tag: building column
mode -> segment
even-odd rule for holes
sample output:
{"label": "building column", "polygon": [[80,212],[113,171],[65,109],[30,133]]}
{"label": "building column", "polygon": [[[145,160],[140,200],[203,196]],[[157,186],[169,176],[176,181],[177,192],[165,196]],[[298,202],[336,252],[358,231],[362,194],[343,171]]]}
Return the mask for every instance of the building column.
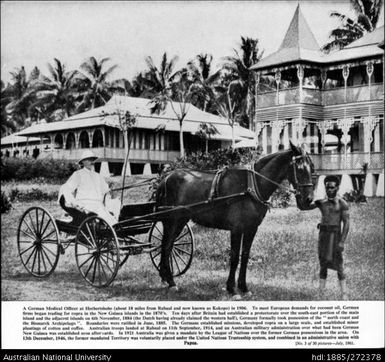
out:
{"label": "building column", "polygon": [[325,69],[321,69],[321,75],[320,73],[321,83],[321,89],[324,90],[326,86],[327,76],[327,70]]}
{"label": "building column", "polygon": [[255,127],[257,122],[257,117],[258,99],[258,91],[260,80],[260,73],[258,72],[256,73],[254,73],[255,87],[255,102],[254,117],[252,122],[250,122],[250,126],[254,126],[253,127],[249,129],[253,130],[254,129],[255,131]]}
{"label": "building column", "polygon": [[371,197],[375,196],[376,190],[376,185],[374,176],[372,173],[368,173],[366,174],[364,190],[364,195],[367,197]]}
{"label": "building column", "polygon": [[277,89],[276,98],[276,105],[279,105],[279,86],[281,79],[281,73],[278,69],[275,73],[274,77],[276,82]]}
{"label": "building column", "polygon": [[304,73],[304,69],[302,65],[298,65],[297,68],[297,75],[299,82],[299,103],[302,103],[303,99],[303,85]]}
{"label": "building column", "polygon": [[143,175],[150,175],[152,174],[151,167],[150,163],[145,163],[143,173]]}
{"label": "building column", "polygon": [[326,197],[326,192],[324,182],[326,176],[324,175],[320,175],[318,178],[316,187],[314,195],[314,199],[316,200],[323,199]]}
{"label": "building column", "polygon": [[347,156],[347,144],[349,141],[349,135],[348,133],[351,127],[354,123],[355,122],[354,118],[346,118],[342,119],[338,119],[337,122],[337,127],[342,130],[343,134],[341,138],[341,140],[344,145],[344,155],[345,159],[344,160],[345,164],[345,168],[346,168]]}
{"label": "building column", "polygon": [[321,121],[316,124],[321,134],[321,141],[322,153],[324,153],[325,143],[326,142],[325,138],[328,130],[334,129],[333,128],[334,123],[330,120],[324,120],[326,121]]}
{"label": "building column", "polygon": [[367,153],[366,162],[370,163],[371,144],[373,140],[372,132],[376,126],[376,125],[379,121],[379,118],[370,116],[366,117],[363,117],[360,122],[363,124],[364,138],[363,136],[364,146],[364,152]]}
{"label": "building column", "polygon": [[264,127],[262,130],[262,141],[263,153],[266,154],[267,154],[267,127]]}
{"label": "building column", "polygon": [[382,173],[380,173],[378,180],[376,192],[376,196],[379,197],[384,197],[384,170],[382,170]]}
{"label": "building column", "polygon": [[297,145],[301,145],[301,144],[303,141],[303,132],[307,125],[307,123],[304,119],[300,118],[296,119],[295,118],[292,122],[293,131],[293,137]]}
{"label": "building column", "polygon": [[339,188],[339,192],[340,196],[342,196],[346,193],[349,193],[354,190],[353,184],[351,179],[350,175],[346,174],[343,174],[341,180]]}
{"label": "building column", "polygon": [[[347,82],[350,72],[349,65],[344,65],[342,69],[342,73],[344,81],[344,85],[345,99],[345,103],[347,103]],[[346,109],[345,107],[345,111],[346,113]]]}
{"label": "building column", "polygon": [[284,125],[284,121],[280,120],[276,120],[278,121],[272,121],[270,124],[272,128],[272,153],[276,152],[278,150],[278,146],[280,142],[280,134],[285,124]]}
{"label": "building column", "polygon": [[107,161],[102,161],[101,163],[100,172],[99,172],[101,176],[106,177],[110,177],[110,175],[109,166]]}
{"label": "building column", "polygon": [[[368,77],[369,96],[369,102],[371,99],[371,78],[374,70],[374,66],[372,61],[368,61],[367,63],[366,61],[366,70]],[[370,106],[369,109],[370,111]]]}
{"label": "building column", "polygon": [[285,124],[283,131],[284,132],[283,137],[283,144],[285,149],[289,149],[290,145],[289,131],[289,127],[288,124]]}

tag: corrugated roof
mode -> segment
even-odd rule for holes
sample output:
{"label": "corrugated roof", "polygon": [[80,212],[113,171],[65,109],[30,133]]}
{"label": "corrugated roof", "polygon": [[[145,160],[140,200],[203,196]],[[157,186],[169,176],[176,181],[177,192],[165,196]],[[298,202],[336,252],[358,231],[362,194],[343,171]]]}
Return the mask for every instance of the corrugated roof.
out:
{"label": "corrugated roof", "polygon": [[262,59],[255,65],[250,68],[253,69],[260,69],[275,65],[289,63],[299,61],[308,61],[317,62],[321,61],[322,55],[319,45],[303,15],[299,3],[295,12],[284,38],[278,50],[277,51]]}
{"label": "corrugated roof", "polygon": [[1,145],[6,145],[19,144],[23,143],[40,141],[40,138],[33,137],[29,137],[19,136],[19,133],[15,133],[2,138],[1,139]]}
{"label": "corrugated roof", "polygon": [[377,45],[382,41],[384,41],[384,26],[382,26],[378,28],[369,33],[366,34],[362,37],[353,42],[344,48],[345,49],[353,48],[358,47],[372,45]]}
{"label": "corrugated roof", "polygon": [[249,69],[259,70],[284,64],[300,62],[307,62],[327,64],[346,61],[363,58],[376,57],[383,54],[383,50],[378,46],[384,39],[384,26],[377,28],[372,32],[365,35],[361,38],[353,42],[344,49],[327,54],[321,52],[317,42],[298,5],[295,13],[281,45],[277,51],[262,59]]}
{"label": "corrugated roof", "polygon": [[[116,111],[124,112],[128,111],[132,114],[136,115],[136,122],[135,127],[145,129],[155,129],[161,127],[168,131],[174,131],[179,132],[179,122],[170,104],[168,104],[164,112],[157,114],[151,114],[149,99],[121,96],[116,95],[104,106],[70,117],[64,121],[41,124],[36,124],[21,131],[20,134],[25,135],[33,135],[51,132],[55,132],[73,129],[86,128],[107,125],[113,127],[119,128],[119,119]],[[201,123],[213,124],[220,133],[211,137],[212,139],[225,140],[231,140],[231,128],[226,119],[203,111],[192,105],[189,105],[187,115],[183,123],[183,131],[189,133],[193,134],[197,132]],[[247,138],[254,138],[254,133],[247,129],[237,125],[234,127],[236,139]],[[175,102],[174,107],[177,111],[180,104]]]}

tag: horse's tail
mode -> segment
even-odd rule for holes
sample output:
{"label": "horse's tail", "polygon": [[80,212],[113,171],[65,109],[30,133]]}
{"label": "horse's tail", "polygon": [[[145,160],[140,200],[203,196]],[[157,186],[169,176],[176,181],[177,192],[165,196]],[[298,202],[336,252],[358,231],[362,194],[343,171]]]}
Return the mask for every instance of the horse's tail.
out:
{"label": "horse's tail", "polygon": [[168,175],[162,179],[158,185],[156,190],[155,197],[155,198],[157,205],[163,205],[166,203],[167,191],[166,185],[168,177]]}

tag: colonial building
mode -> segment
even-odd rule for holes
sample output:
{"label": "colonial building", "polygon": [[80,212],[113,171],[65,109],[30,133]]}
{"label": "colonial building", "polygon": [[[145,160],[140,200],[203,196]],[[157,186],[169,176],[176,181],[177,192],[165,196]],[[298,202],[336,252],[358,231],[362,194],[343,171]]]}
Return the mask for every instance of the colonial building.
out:
{"label": "colonial building", "polygon": [[[104,174],[121,174],[125,155],[125,150],[123,132],[127,115],[135,120],[128,132],[131,141],[129,155],[129,165],[128,172],[134,174],[153,173],[157,171],[159,164],[169,162],[180,156],[179,137],[179,122],[174,110],[178,111],[181,105],[176,102],[172,107],[169,103],[164,111],[159,114],[151,114],[149,99],[120,96],[113,96],[105,106],[99,107],[59,122],[34,124],[18,133],[18,143],[1,142],[3,155],[7,152],[12,155],[15,149],[39,149],[39,158],[48,157],[60,159],[78,160],[84,149],[91,149],[99,158],[96,169]],[[232,143],[233,132],[235,141],[254,138],[253,132],[236,124],[232,130],[227,120],[201,110],[190,104],[186,106],[188,111],[183,123],[184,144],[187,152],[227,147]],[[210,128],[216,130],[214,134],[202,138],[202,125],[206,125]]]}
{"label": "colonial building", "polygon": [[[287,148],[290,140],[299,144],[305,144],[312,156],[318,175],[334,174],[349,175],[355,182],[355,175],[359,175],[363,167],[367,167],[369,180],[366,184],[376,183],[380,177],[383,181],[384,157],[384,69],[384,52],[383,48],[384,32],[383,26],[368,34],[341,50],[325,54],[320,51],[320,47],[315,38],[298,5],[288,29],[278,50],[262,59],[250,69],[255,70],[255,79],[257,84],[255,117],[252,127],[258,138],[259,142],[268,153],[278,150],[280,144]],[[334,150],[325,149],[326,135],[335,135],[338,141]],[[274,79],[276,88],[272,90],[265,86],[267,77]]]}

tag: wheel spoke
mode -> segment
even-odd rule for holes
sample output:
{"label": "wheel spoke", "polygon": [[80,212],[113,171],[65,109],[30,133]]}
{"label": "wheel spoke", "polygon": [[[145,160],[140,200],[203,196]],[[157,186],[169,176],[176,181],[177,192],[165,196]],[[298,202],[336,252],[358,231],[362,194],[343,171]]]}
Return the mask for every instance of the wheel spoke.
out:
{"label": "wheel spoke", "polygon": [[36,247],[35,250],[34,257],[32,262],[32,266],[31,270],[34,271],[34,269],[36,261],[36,258],[38,251]]}
{"label": "wheel spoke", "polygon": [[152,235],[152,238],[154,238],[160,241],[161,243],[162,241],[162,239],[157,237],[158,236]]}
{"label": "wheel spoke", "polygon": [[39,232],[40,228],[39,223],[38,212],[38,208],[35,209],[36,226],[36,231]]}
{"label": "wheel spoke", "polygon": [[173,252],[174,252],[176,257],[178,257],[180,261],[182,261],[185,266],[189,263],[184,260],[186,259],[183,259],[183,258],[179,253],[176,248],[175,250],[174,248]]}
{"label": "wheel spoke", "polygon": [[41,260],[44,267],[44,271],[47,272],[47,268],[44,257],[43,251],[42,250],[44,249],[41,249],[40,252],[41,256]]}
{"label": "wheel spoke", "polygon": [[84,275],[85,275],[86,278],[91,268],[94,264],[95,260],[95,257],[93,256],[91,263],[88,268]]}
{"label": "wheel spoke", "polygon": [[171,258],[171,262],[173,265],[172,261],[173,259],[175,263],[179,273],[180,273],[181,270],[180,269],[179,265],[175,256],[174,251],[172,251],[171,254],[172,260]]}
{"label": "wheel spoke", "polygon": [[99,258],[95,257],[95,261],[93,271],[92,278],[92,282],[93,284],[95,280],[96,268],[96,267],[98,263],[98,259]]}
{"label": "wheel spoke", "polygon": [[158,223],[155,224],[155,229],[161,234],[163,234],[161,230],[159,229],[157,225]]}
{"label": "wheel spoke", "polygon": [[90,257],[84,261],[83,260],[82,264],[79,265],[79,269],[84,265],[92,258],[93,258],[93,254],[91,253],[90,252]]}
{"label": "wheel spoke", "polygon": [[89,226],[87,222],[86,225],[89,235],[91,239],[91,241],[94,247],[96,247],[97,243],[95,240],[94,236],[91,231]]}
{"label": "wheel spoke", "polygon": [[[104,257],[105,257],[104,255],[101,259],[105,264],[110,271],[112,275],[114,272],[111,268],[107,261],[105,261]],[[109,260],[113,260],[111,261],[116,262],[112,259]]]}
{"label": "wheel spoke", "polygon": [[25,264],[26,265],[28,264],[33,254],[34,255],[36,251],[36,247],[34,244],[34,248],[26,261]]}
{"label": "wheel spoke", "polygon": [[42,244],[42,248],[46,250],[51,253],[55,258],[57,254],[56,254],[46,246],[47,245]]}
{"label": "wheel spoke", "polygon": [[33,230],[33,233],[36,235],[37,232],[35,228],[34,223],[32,219],[32,217],[30,213],[28,213],[29,219],[30,219]]}
{"label": "wheel spoke", "polygon": [[41,231],[41,236],[42,238],[45,233],[47,229],[51,222],[51,220],[49,219],[42,232]]}
{"label": "wheel spoke", "polygon": [[[53,265],[48,255],[44,249],[43,247],[41,250],[42,252],[45,256],[51,267],[52,269]],[[54,256],[56,256],[55,253]],[[50,251],[49,248],[48,250]]]}
{"label": "wheel spoke", "polygon": [[43,214],[41,222],[40,226],[41,224],[41,226],[38,231],[39,231],[39,234],[41,232],[42,228],[43,228],[45,215],[46,215],[44,211]]}
{"label": "wheel spoke", "polygon": [[186,232],[178,236],[175,240],[175,242],[176,242],[182,238],[189,233],[189,230],[186,231]]}
{"label": "wheel spoke", "polygon": [[56,233],[55,227],[50,233],[45,236],[44,235],[44,239],[42,234],[41,236],[43,240],[49,236],[50,236],[55,233]]}
{"label": "wheel spoke", "polygon": [[[184,242],[180,242],[176,243],[176,245],[180,246],[185,245],[191,245],[191,241],[188,241]],[[175,243],[173,244],[175,245]]]}
{"label": "wheel spoke", "polygon": [[[32,230],[30,226],[24,218],[23,221],[27,226],[30,231],[31,231],[32,235],[36,235],[36,232],[33,230]],[[33,239],[35,239],[35,236],[32,236]]]}
{"label": "wheel spoke", "polygon": [[179,248],[179,247],[174,245],[174,249],[177,249],[178,251],[188,255],[191,255],[191,253],[183,249]]}
{"label": "wheel spoke", "polygon": [[25,235],[29,237],[34,240],[36,239],[35,236],[32,235],[26,232],[25,230],[21,229],[20,228],[20,232],[21,232]]}
{"label": "wheel spoke", "polygon": [[108,277],[105,271],[104,267],[102,263],[102,259],[100,259],[100,265],[99,263],[102,273],[103,271],[104,278],[105,276],[106,281],[108,281]]}
{"label": "wheel spoke", "polygon": [[20,256],[27,252],[28,251],[35,246],[34,244],[32,245],[26,249],[21,252],[20,251]]}
{"label": "wheel spoke", "polygon": [[80,230],[81,233],[86,240],[87,240],[88,244],[84,244],[84,243],[79,241],[79,243],[85,247],[89,248],[90,247],[95,247],[95,246],[92,242],[84,232],[83,230]]}

